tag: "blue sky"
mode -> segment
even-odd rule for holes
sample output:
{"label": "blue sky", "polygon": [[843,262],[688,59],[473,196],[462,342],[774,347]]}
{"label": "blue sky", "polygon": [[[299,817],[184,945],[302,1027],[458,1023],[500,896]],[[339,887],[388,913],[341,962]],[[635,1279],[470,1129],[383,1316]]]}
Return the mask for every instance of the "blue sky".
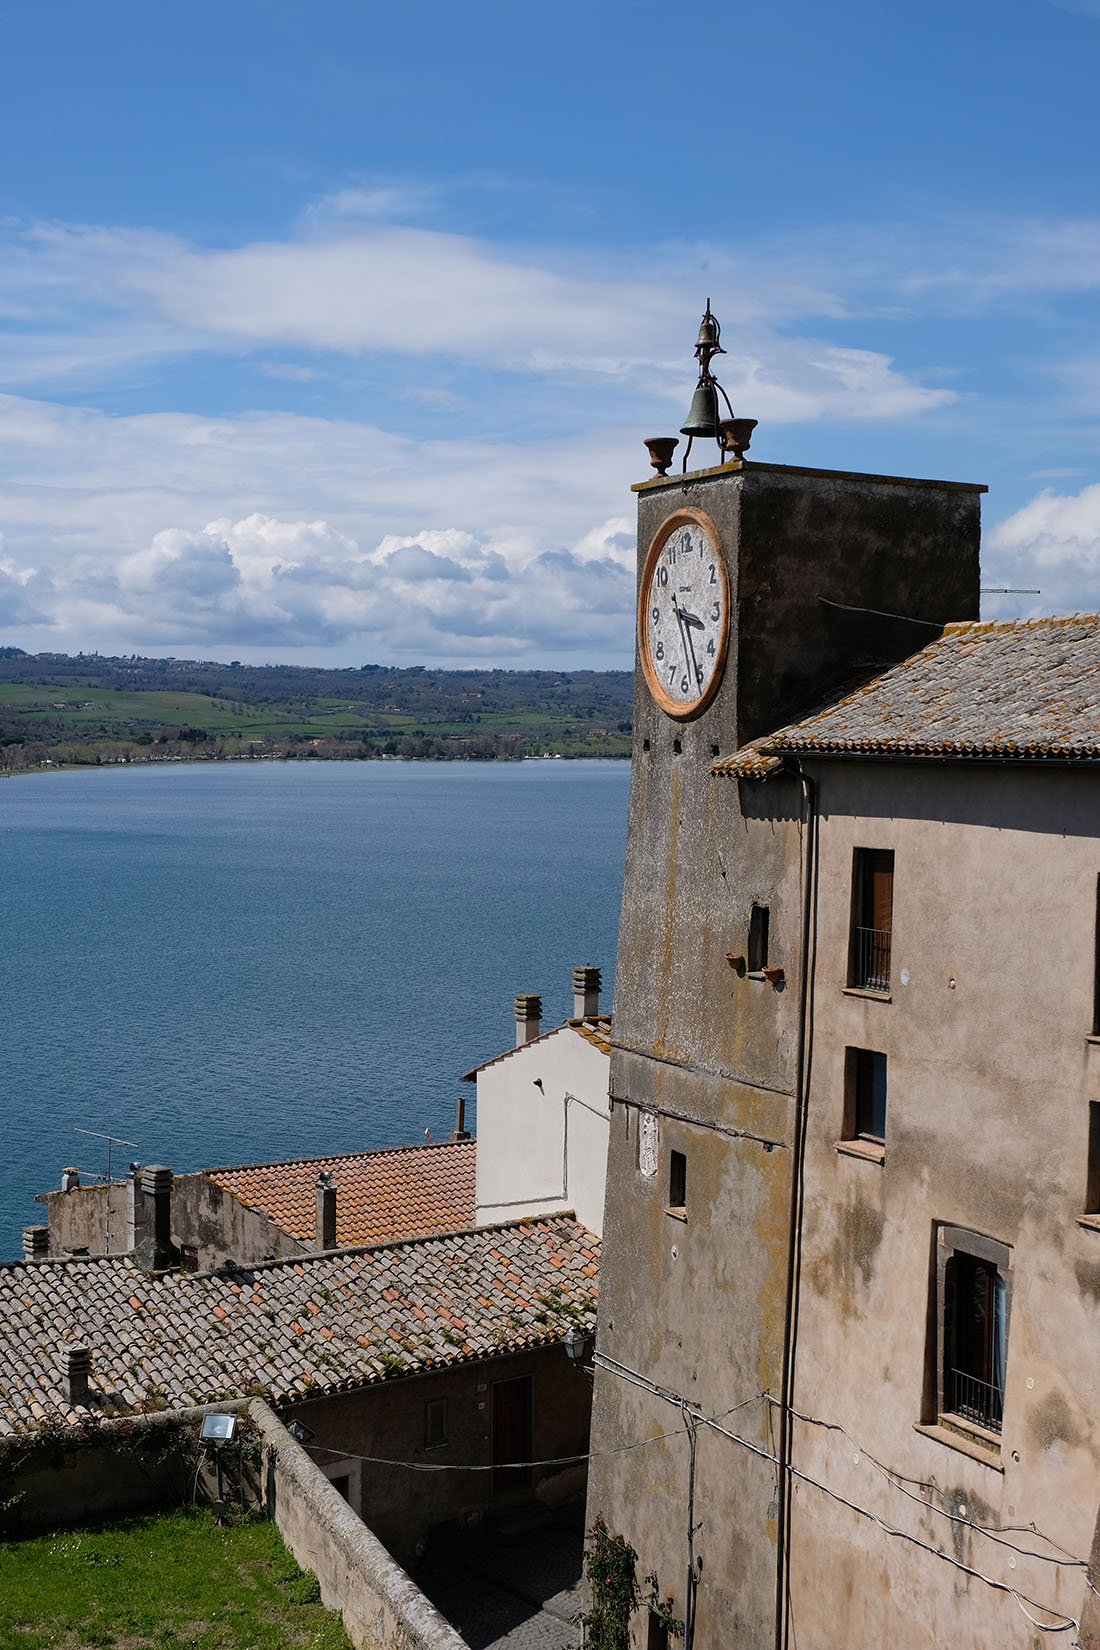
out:
{"label": "blue sky", "polygon": [[648,472],[641,438],[678,429],[693,388],[692,342],[708,295],[724,325],[722,375],[738,412],[760,419],[750,456],[787,463],[986,481],[984,582],[1042,587],[1040,598],[987,598],[988,615],[1100,607],[1100,0],[759,0],[753,8],[592,0],[543,8],[513,0],[395,6],[367,0],[0,1],[0,639],[26,647],[298,661],[575,666],[629,665],[633,644],[633,482]]}

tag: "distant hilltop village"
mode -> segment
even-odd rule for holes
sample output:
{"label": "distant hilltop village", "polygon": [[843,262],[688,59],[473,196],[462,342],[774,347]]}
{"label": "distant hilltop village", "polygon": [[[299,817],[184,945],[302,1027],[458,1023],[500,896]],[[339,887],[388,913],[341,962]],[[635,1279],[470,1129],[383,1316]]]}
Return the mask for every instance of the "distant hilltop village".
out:
{"label": "distant hilltop village", "polygon": [[675,437],[650,440],[654,477],[639,483],[638,611],[629,831],[612,1019],[600,1010],[598,969],[574,970],[574,1015],[545,1030],[537,995],[515,996],[516,1043],[465,1076],[478,1095],[476,1144],[460,1108],[450,1141],[338,1158],[211,1169],[176,1180],[165,1166],[137,1166],[112,1188],[51,1191],[20,1263],[0,1269],[4,1305],[0,1400],[6,1502],[30,1525],[202,1493],[267,1508],[360,1647],[587,1644],[621,1650],[821,1650],[1100,1646],[1100,615],[983,624],[979,619],[980,486],[750,462],[751,420],[719,417],[716,323],[707,308],[687,441],[718,439],[717,462],[670,474]]}
{"label": "distant hilltop village", "polygon": [[43,768],[159,761],[250,759],[354,760],[358,759],[515,760],[525,757],[627,757],[630,753],[632,685],[631,672],[400,669],[370,664],[354,669],[329,669],[97,655],[27,654],[16,647],[0,647],[0,774]]}

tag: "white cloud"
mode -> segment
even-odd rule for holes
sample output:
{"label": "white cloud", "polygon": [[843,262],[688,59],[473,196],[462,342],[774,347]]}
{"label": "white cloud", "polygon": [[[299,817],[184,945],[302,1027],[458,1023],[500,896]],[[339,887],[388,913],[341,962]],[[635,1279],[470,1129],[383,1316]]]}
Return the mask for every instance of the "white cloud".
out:
{"label": "white cloud", "polygon": [[1023,507],[999,523],[986,536],[983,554],[983,582],[1021,587],[1037,586],[1041,593],[1035,598],[989,597],[983,604],[983,612],[994,618],[1018,613],[1041,614],[1079,611],[1100,611],[1100,484],[1093,484],[1070,496],[1045,489]]}
{"label": "white cloud", "polygon": [[[394,224],[328,224],[306,239],[207,249],[147,230],[39,224],[8,236],[10,256],[0,263],[0,307],[21,318],[3,348],[4,378],[11,387],[105,377],[138,364],[201,350],[245,354],[284,349],[356,357],[410,358],[558,378],[603,392],[609,381],[679,407],[692,383],[684,316],[694,316],[698,300],[668,254],[632,257],[630,267],[555,269],[544,259],[453,234]],[[842,348],[827,339],[777,332],[775,324],[814,304],[834,313],[838,307],[760,265],[754,275],[726,261],[715,303],[725,317],[729,358],[723,365],[731,394],[751,394],[753,416],[782,421],[822,418],[907,418],[953,401],[953,391],[926,387],[895,367],[887,354]],[[301,381],[321,369],[308,362],[264,364],[262,372]],[[633,272],[637,261],[656,271],[644,280]],[[439,397],[431,386],[410,393]]]}
{"label": "white cloud", "polygon": [[[10,530],[0,575],[0,639],[30,648],[209,653],[263,649],[269,657],[410,662],[629,664],[632,652],[633,546],[628,519],[615,511],[646,466],[639,442],[611,440],[543,443],[535,451],[469,443],[414,443],[354,424],[281,414],[214,420],[179,414],[110,418],[98,412],[0,397],[0,515]],[[319,514],[300,509],[306,490]]]}

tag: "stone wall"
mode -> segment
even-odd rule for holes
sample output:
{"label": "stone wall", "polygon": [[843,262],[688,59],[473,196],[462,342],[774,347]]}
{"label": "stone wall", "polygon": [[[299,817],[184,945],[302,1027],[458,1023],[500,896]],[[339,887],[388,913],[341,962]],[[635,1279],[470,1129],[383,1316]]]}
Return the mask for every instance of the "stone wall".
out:
{"label": "stone wall", "polygon": [[264,1504],[297,1562],[317,1576],[325,1605],[340,1611],[350,1639],[358,1650],[468,1650],[463,1639],[429,1602],[370,1529],[366,1527],[265,1403],[253,1400],[248,1411],[260,1430],[264,1455]]}

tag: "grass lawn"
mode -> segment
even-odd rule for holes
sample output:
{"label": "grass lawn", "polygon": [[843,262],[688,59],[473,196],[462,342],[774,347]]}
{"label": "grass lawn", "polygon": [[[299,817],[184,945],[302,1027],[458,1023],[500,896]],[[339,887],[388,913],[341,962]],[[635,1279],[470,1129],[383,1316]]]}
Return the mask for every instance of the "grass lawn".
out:
{"label": "grass lawn", "polygon": [[300,1571],[271,1522],[219,1528],[208,1512],[185,1510],[0,1543],[0,1650],[94,1650],[185,1650],[350,1650],[340,1618],[320,1606],[315,1578]]}

